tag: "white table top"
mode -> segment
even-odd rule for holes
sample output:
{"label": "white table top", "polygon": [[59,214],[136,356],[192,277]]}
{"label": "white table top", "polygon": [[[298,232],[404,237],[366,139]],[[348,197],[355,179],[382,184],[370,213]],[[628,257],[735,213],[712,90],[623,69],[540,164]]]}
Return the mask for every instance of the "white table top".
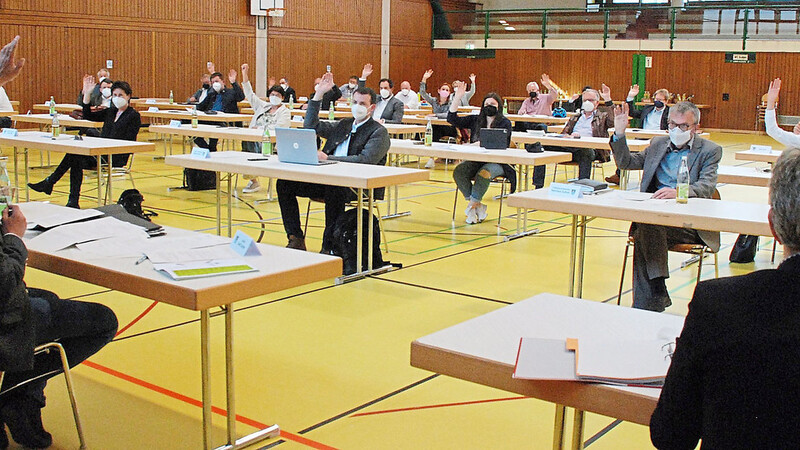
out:
{"label": "white table top", "polygon": [[656,339],[665,335],[678,335],[683,326],[684,317],[623,307],[551,294],[541,294],[418,339],[411,344],[411,365],[420,368],[536,398],[641,424],[648,424],[661,389],[612,386],[571,381],[549,381],[512,379],[520,338],[579,339],[591,339],[598,336],[617,339]]}
{"label": "white table top", "polygon": [[625,198],[643,194],[625,191],[611,190],[601,194],[586,196],[582,198],[567,198],[550,195],[549,190],[543,189],[513,194],[508,197],[507,204],[512,207],[525,208],[579,215],[704,230],[767,236],[772,236],[767,220],[769,205],[763,204],[699,198],[690,198],[687,204],[679,204],[674,200],[654,200],[636,201]]}
{"label": "white table top", "polygon": [[[175,110],[161,110],[157,112],[146,111],[140,111],[140,116],[148,118],[152,118],[186,120],[191,120],[191,113],[183,108],[190,108],[187,106],[183,107],[179,105],[175,105]],[[208,114],[198,110],[198,118],[200,121],[221,122],[250,122],[252,119],[252,114],[238,114],[219,112],[215,114]]]}
{"label": "white table top", "polygon": [[409,140],[392,139],[389,153],[427,157],[435,157],[462,160],[527,165],[543,165],[571,161],[572,155],[565,152],[555,152],[547,151],[539,153],[531,153],[518,149],[512,148],[508,149],[490,150],[472,145],[434,143],[430,146],[421,145]]}
{"label": "white table top", "polygon": [[[571,147],[588,148],[595,148],[611,150],[609,138],[593,137],[583,137],[579,138],[563,137],[559,134],[550,134],[543,136],[538,136],[531,133],[523,132],[512,132],[512,143],[526,144],[538,142],[546,146]],[[629,139],[627,142],[630,151],[637,152],[644,150],[649,144],[649,140]]]}
{"label": "white table top", "polygon": [[64,134],[59,139],[53,140],[50,133],[41,131],[18,132],[17,137],[8,137],[0,136],[0,144],[25,148],[83,155],[102,155],[147,152],[155,150],[155,143],[121,140],[84,136],[82,140],[74,140],[75,136]]}
{"label": "white table top", "polygon": [[[77,104],[65,103],[56,103],[56,111],[58,112],[69,113],[75,110],[82,110],[82,106]],[[49,111],[50,108],[48,104],[41,103],[43,104],[37,104],[33,105],[33,110],[38,111]]]}
{"label": "white table top", "polygon": [[[334,111],[334,119],[342,119],[352,117],[352,113],[349,111]],[[306,110],[298,109],[294,109],[290,111],[292,116],[298,116],[305,117],[306,113]],[[320,110],[319,113],[319,119],[325,119],[329,118],[329,111],[325,110],[326,111]]]}
{"label": "white table top", "polygon": [[535,123],[556,124],[565,124],[569,121],[569,117],[560,118],[546,115],[528,115],[512,114],[508,114],[504,117],[506,117],[513,122],[531,122]]}
{"label": "white table top", "polygon": [[[230,139],[252,142],[264,142],[263,130],[250,128],[236,127],[223,127],[207,124],[198,124],[197,128],[193,128],[190,124],[183,124],[179,127],[174,127],[167,125],[149,125],[148,130],[153,133],[157,133],[207,138]],[[274,133],[270,135],[270,141],[275,143],[275,136]]]}
{"label": "white table top", "polygon": [[[100,128],[103,126],[103,122],[98,122],[81,119],[73,119],[68,115],[59,113],[58,116],[60,126],[88,128]],[[53,117],[48,114],[26,114],[22,115],[15,115],[11,117],[14,121],[26,123],[34,123],[38,124],[51,125]]]}
{"label": "white table top", "polygon": [[[262,256],[243,258],[259,271],[253,272],[176,281],[154,270],[149,260],[136,264],[137,257],[104,258],[83,252],[74,247],[54,252],[44,252],[29,247],[28,266],[97,285],[193,310],[202,310],[269,293],[335,277],[341,274],[342,267],[341,258],[310,252],[299,251],[265,244],[257,244]],[[166,240],[200,233],[191,231],[165,227],[167,234],[150,239]]]}
{"label": "white table top", "polygon": [[780,155],[782,154],[782,150],[772,150],[768,152],[748,150],[735,153],[735,159],[738,160],[755,161],[762,162],[775,163]]}
{"label": "white table top", "polygon": [[164,162],[169,165],[221,172],[236,173],[345,187],[372,189],[419,181],[429,180],[429,171],[424,170],[375,165],[340,162],[326,165],[310,165],[286,163],[279,162],[277,155],[271,155],[267,161],[248,161],[248,159],[262,158],[262,156],[251,153],[235,152],[212,152],[209,159],[194,159],[190,154],[167,156]]}
{"label": "white table top", "polygon": [[720,165],[718,168],[718,174],[717,183],[724,183],[755,186],[768,187],[771,179],[771,172],[766,172],[761,168],[749,166],[734,166]]}

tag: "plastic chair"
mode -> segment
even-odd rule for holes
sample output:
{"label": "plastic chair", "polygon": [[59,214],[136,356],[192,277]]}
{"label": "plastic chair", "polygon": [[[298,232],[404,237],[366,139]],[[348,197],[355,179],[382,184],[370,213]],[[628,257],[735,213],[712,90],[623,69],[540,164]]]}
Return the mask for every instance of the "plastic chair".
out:
{"label": "plastic chair", "polygon": [[[50,342],[38,346],[34,348],[34,356],[55,350],[58,351],[60,358],[65,379],[68,394],[70,400],[81,450],[87,448],[80,419],[78,408],[71,376],[69,364],[64,348],[59,342]],[[32,381],[32,378],[3,390],[2,394],[12,389]],[[5,373],[0,371],[0,387],[2,383]]]}
{"label": "plastic chair", "polygon": [[[127,162],[124,166],[116,167],[111,166],[111,174],[112,178],[122,178],[127,177],[129,180],[133,188],[135,189],[135,183],[132,174],[132,166],[135,154],[130,154]],[[95,178],[99,176],[101,184],[105,186],[105,190],[104,197],[110,202],[114,200],[109,198],[109,187],[106,182],[108,174],[108,169],[106,165],[104,165],[100,168],[87,170],[89,178]]]}

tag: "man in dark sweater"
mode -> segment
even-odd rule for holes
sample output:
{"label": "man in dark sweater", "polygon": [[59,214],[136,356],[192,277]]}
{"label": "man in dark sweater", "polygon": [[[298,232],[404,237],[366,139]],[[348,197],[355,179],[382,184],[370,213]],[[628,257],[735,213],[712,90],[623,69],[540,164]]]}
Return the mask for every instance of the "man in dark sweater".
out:
{"label": "man in dark sweater", "polygon": [[[211,74],[211,88],[208,92],[205,99],[196,106],[199,111],[213,111],[237,114],[239,113],[238,102],[245,100],[244,92],[236,81],[237,77],[237,70],[231,69],[228,76],[231,85],[230,89],[225,86],[221,73],[217,72]],[[207,141],[203,138],[198,137],[194,140],[196,145],[203,148],[207,148],[211,151],[216,151],[217,147],[218,139],[210,139]]]}
{"label": "man in dark sweater", "polygon": [[[352,110],[353,117],[333,122],[321,122],[318,118],[321,100],[325,94],[335,87],[332,73],[326,73],[317,85],[315,93],[310,101],[304,123],[304,128],[316,129],[318,137],[326,139],[325,145],[318,155],[320,160],[332,160],[356,163],[385,165],[390,143],[388,132],[384,126],[372,119],[376,101],[376,94],[369,88],[359,88],[354,92]],[[287,247],[306,250],[305,240],[300,221],[297,197],[324,198],[326,223],[322,245],[322,253],[331,253],[334,247],[332,232],[337,219],[344,211],[346,202],[357,198],[350,188],[283,180],[277,180],[276,187],[281,213],[288,240]],[[382,192],[376,192],[376,197],[382,198]]]}

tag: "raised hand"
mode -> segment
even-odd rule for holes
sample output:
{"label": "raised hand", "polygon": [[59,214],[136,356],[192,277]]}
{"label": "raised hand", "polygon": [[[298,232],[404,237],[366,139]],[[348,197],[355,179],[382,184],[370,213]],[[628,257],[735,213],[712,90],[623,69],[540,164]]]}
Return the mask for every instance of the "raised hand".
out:
{"label": "raised hand", "polygon": [[94,76],[86,74],[83,78],[83,88],[82,92],[85,94],[91,93],[94,89],[96,85],[95,81]]}
{"label": "raised hand", "polygon": [[607,101],[611,100],[611,91],[610,87],[609,87],[603,83],[601,86],[600,94],[603,100],[607,102]]}
{"label": "raised hand", "polygon": [[[454,99],[458,99],[462,98],[465,94],[467,89],[466,88],[466,84],[462,82],[458,81],[460,82],[455,82],[453,83],[454,93]],[[458,104],[456,103],[459,103],[454,101],[453,103]]]}
{"label": "raised hand", "polygon": [[767,93],[767,109],[771,110],[775,109],[778,100],[781,87],[781,78],[775,78],[770,84],[769,89]]}
{"label": "raised hand", "polygon": [[237,73],[235,69],[231,69],[229,72],[228,77],[231,84],[235,83],[237,78]]}
{"label": "raised hand", "polygon": [[268,88],[270,88],[276,84],[276,80],[275,77],[268,77]]}
{"label": "raised hand", "polygon": [[316,93],[321,98],[326,93],[332,89],[334,85],[333,74],[327,71],[322,77],[321,82],[317,85],[316,89]]}
{"label": "raised hand", "polygon": [[210,75],[216,72],[215,64],[214,63],[209,61],[208,63],[207,61],[207,69]]}
{"label": "raised hand", "polygon": [[627,98],[634,98],[639,94],[640,90],[638,84],[635,84],[631,86],[627,95]]}
{"label": "raised hand", "polygon": [[24,58],[15,61],[15,54],[16,46],[21,36],[16,36],[11,42],[4,46],[0,52],[0,87],[14,79],[20,72],[25,62]]}
{"label": "raised hand", "polygon": [[544,72],[541,77],[541,81],[542,85],[543,85],[549,89],[550,89],[550,82],[551,80],[548,74],[544,74]]}
{"label": "raised hand", "polygon": [[617,137],[621,137],[625,135],[625,131],[627,127],[629,119],[629,107],[627,103],[623,103],[622,105],[614,107],[614,114],[615,134]]}
{"label": "raised hand", "polygon": [[433,74],[433,70],[432,69],[428,69],[423,75],[422,80],[424,82]]}
{"label": "raised hand", "polygon": [[362,74],[361,78],[363,79],[367,79],[373,72],[373,67],[371,63],[366,63],[368,64],[365,64],[362,70]]}
{"label": "raised hand", "polygon": [[476,80],[476,75],[473,73],[472,72],[469,76],[469,78],[472,84],[474,84]]}
{"label": "raised hand", "polygon": [[241,65],[242,79],[243,83],[245,83],[249,81],[249,74],[248,72],[249,68],[249,64],[245,63]]}

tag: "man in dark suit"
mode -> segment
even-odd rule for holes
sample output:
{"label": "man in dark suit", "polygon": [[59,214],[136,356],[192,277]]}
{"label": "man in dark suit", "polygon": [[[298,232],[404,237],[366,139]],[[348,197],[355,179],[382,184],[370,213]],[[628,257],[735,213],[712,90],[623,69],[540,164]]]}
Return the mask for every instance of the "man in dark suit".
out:
{"label": "man in dark suit", "polygon": [[[640,90],[638,85],[633,85],[630,89],[626,99],[630,113],[633,118],[641,120],[641,128],[647,130],[667,130],[669,111],[669,106],[666,104],[670,96],[669,92],[665,89],[660,89],[656,91],[653,97],[654,103],[645,106],[641,109],[635,108],[634,101]],[[617,167],[615,174],[605,178],[605,181],[612,184],[620,184],[620,171]]]}
{"label": "man in dark suit", "polygon": [[[670,137],[655,137],[644,151],[637,153],[630,153],[625,138],[628,116],[628,104],[615,108],[615,133],[611,140],[611,147],[618,166],[625,170],[642,170],[640,191],[653,193],[653,198],[668,199],[676,198],[676,180],[682,157],[687,157],[690,181],[689,186],[689,197],[711,198],[716,188],[717,170],[722,154],[722,147],[696,135],[700,114],[696,106],[689,102],[680,102],[670,110],[669,121]],[[678,243],[704,243],[715,251],[719,250],[719,233],[656,225],[634,223],[631,228],[634,241],[633,284],[633,307],[661,312],[672,304],[664,282],[669,275],[667,255],[669,247]]]}
{"label": "man in dark suit", "polygon": [[703,448],[767,448],[800,449],[800,430],[797,426],[800,407],[800,297],[800,149],[784,150],[774,167],[770,187],[770,209],[768,217],[772,233],[784,247],[784,254],[789,256],[776,269],[760,270],[746,275],[710,280],[699,283],[692,298],[683,329],[677,343],[661,395],[650,422],[651,441],[659,449],[693,449],[701,438]]}
{"label": "man in dark suit", "polygon": [[[231,69],[228,78],[231,84],[230,90],[225,86],[221,72],[214,72],[211,76],[211,88],[208,92],[205,99],[196,106],[199,111],[213,111],[229,113],[239,113],[238,102],[245,100],[244,92],[236,81],[237,73],[235,69]],[[218,139],[209,139],[207,143],[204,138],[196,137],[195,144],[203,148],[207,148],[211,151],[216,151],[217,147]]]}
{"label": "man in dark suit", "polygon": [[285,76],[279,80],[279,85],[283,88],[284,92],[284,97],[283,101],[286,103],[290,102],[297,102],[297,98],[296,93],[293,87],[288,84],[288,80]]}
{"label": "man in dark suit", "polygon": [[[332,160],[356,163],[385,165],[390,144],[390,139],[386,128],[372,118],[376,101],[376,94],[370,88],[359,88],[354,92],[352,109],[353,117],[333,122],[321,122],[318,117],[321,100],[325,94],[335,87],[332,73],[326,73],[321,79],[311,100],[305,117],[304,128],[315,129],[318,137],[326,139],[324,147],[318,154],[320,160]],[[288,239],[287,247],[306,250],[305,241],[300,221],[297,197],[320,198],[325,199],[325,212],[326,224],[323,236],[322,253],[332,253],[333,247],[332,231],[337,219],[344,211],[346,203],[356,198],[352,189],[321,184],[277,180],[276,187],[283,223]],[[376,197],[381,197],[382,193],[376,191]]]}
{"label": "man in dark suit", "polygon": [[[392,80],[388,78],[382,78],[379,82],[379,96],[375,110],[372,115],[373,118],[381,123],[386,123],[401,124],[402,122],[405,107],[403,102],[395,97],[393,89],[394,84]],[[367,63],[362,70],[362,76],[358,80],[358,87],[365,87],[366,81],[369,75],[373,72],[372,64]]]}

